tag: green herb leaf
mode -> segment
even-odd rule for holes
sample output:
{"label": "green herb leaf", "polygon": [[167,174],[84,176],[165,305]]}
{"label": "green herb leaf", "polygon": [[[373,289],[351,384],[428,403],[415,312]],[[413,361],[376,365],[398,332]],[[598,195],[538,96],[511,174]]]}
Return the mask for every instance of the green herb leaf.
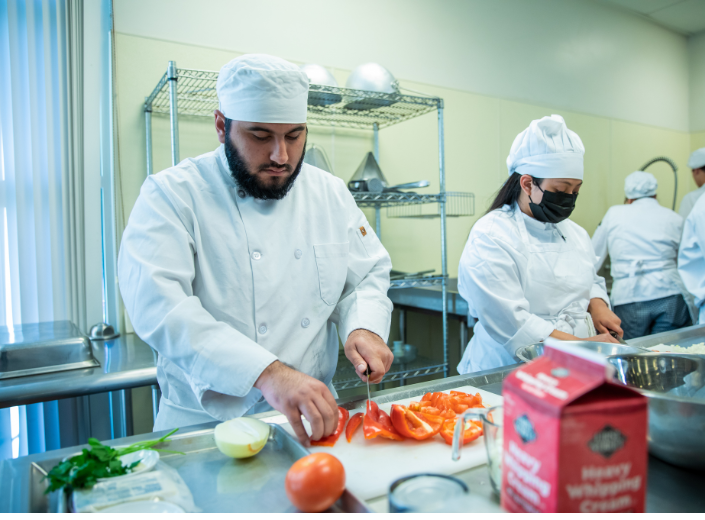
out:
{"label": "green herb leaf", "polygon": [[70,489],[90,488],[97,483],[97,479],[114,477],[129,473],[138,465],[139,461],[134,462],[124,467],[119,457],[127,454],[142,450],[150,449],[154,451],[183,454],[182,452],[152,448],[161,443],[178,430],[177,428],[156,440],[136,443],[122,449],[118,450],[103,444],[95,438],[89,438],[88,442],[90,449],[83,449],[81,453],[57,464],[44,478],[50,482],[44,494],[65,488]]}

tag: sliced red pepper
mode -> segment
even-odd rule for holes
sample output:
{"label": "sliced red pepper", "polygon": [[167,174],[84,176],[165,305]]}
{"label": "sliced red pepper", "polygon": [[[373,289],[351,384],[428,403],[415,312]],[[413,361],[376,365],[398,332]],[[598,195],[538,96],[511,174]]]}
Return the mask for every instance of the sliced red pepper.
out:
{"label": "sliced red pepper", "polygon": [[[483,433],[481,423],[478,421],[466,421],[466,428],[463,436],[462,443],[464,445],[480,437]],[[457,419],[451,419],[445,421],[441,427],[440,434],[446,444],[452,445],[455,427]]]}
{"label": "sliced red pepper", "polygon": [[422,440],[430,438],[438,433],[444,421],[442,417],[424,414],[421,412],[411,410],[405,406],[394,404],[391,410],[391,420],[397,432],[405,437],[417,440]]}
{"label": "sliced red pepper", "polygon": [[351,442],[352,437],[359,426],[362,424],[364,415],[362,412],[358,412],[351,417],[346,428],[346,438],[348,443]]}
{"label": "sliced red pepper", "polygon": [[404,437],[400,435],[395,429],[388,414],[382,410],[380,410],[374,401],[368,400],[367,405],[367,410],[363,420],[363,430],[365,439],[371,439],[379,436],[393,440],[404,440]]}
{"label": "sliced red pepper", "polygon": [[330,447],[334,446],[340,436],[345,428],[346,423],[349,417],[349,411],[341,407],[338,407],[338,424],[335,430],[332,434],[317,441],[311,439],[311,445],[316,446],[326,446]]}

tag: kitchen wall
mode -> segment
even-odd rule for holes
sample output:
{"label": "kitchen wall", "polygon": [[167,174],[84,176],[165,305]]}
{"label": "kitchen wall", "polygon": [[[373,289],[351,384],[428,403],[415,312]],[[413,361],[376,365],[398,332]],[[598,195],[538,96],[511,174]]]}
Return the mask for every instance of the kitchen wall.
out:
{"label": "kitchen wall", "polygon": [[587,0],[339,0],[334,2],[323,0],[250,2],[243,0],[114,0],[116,32],[237,52],[263,52],[279,55],[288,59],[350,70],[362,62],[375,61],[387,66],[398,78],[492,96],[679,130],[688,130],[688,63],[686,38],[636,16]]}
{"label": "kitchen wall", "polygon": [[688,39],[688,45],[690,69],[690,130],[693,132],[701,132],[705,131],[705,32],[692,36]]}

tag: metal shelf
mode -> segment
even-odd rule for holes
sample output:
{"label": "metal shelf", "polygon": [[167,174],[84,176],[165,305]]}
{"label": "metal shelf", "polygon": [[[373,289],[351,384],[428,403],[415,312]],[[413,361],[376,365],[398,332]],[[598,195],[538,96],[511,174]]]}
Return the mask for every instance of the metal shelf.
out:
{"label": "metal shelf", "polygon": [[[441,214],[440,204],[436,204],[436,208],[430,208],[432,211],[427,211],[418,204],[407,202],[398,202],[400,203],[387,204],[387,218],[420,218],[425,219],[440,218]],[[445,192],[446,213],[446,217],[450,217],[473,216],[475,212],[475,198],[473,193],[461,192]],[[442,195],[437,195],[439,201],[428,201],[431,202],[439,202]]]}
{"label": "metal shelf", "polygon": [[384,128],[419,116],[435,110],[444,104],[441,98],[425,96],[415,96],[397,93],[392,94],[319,85],[311,85],[309,91],[308,121],[312,124],[326,126],[339,126],[351,128],[373,129],[376,124],[378,128]]}
{"label": "metal shelf", "polygon": [[403,279],[391,280],[390,285],[390,289],[399,289],[417,287],[422,287],[442,285],[444,278],[443,276],[430,276],[426,277],[410,278]]}
{"label": "metal shelf", "polygon": [[351,192],[358,206],[363,207],[386,207],[398,205],[411,205],[435,203],[442,201],[442,194],[426,194],[391,192]]}
{"label": "metal shelf", "polygon": [[[384,385],[390,382],[415,378],[442,373],[446,370],[446,365],[442,363],[439,364],[430,359],[422,357],[418,357],[413,363],[393,365],[391,369],[384,377],[383,381]],[[333,381],[333,385],[336,390],[340,390],[356,388],[366,386],[366,383],[362,382],[357,375],[353,367],[348,362],[348,366],[338,367]]]}
{"label": "metal shelf", "polygon": [[[308,123],[314,125],[365,129],[382,128],[419,116],[437,109],[442,103],[442,98],[406,95],[399,93],[389,94],[377,92],[316,85],[310,85],[309,92]],[[181,115],[213,118],[213,111],[220,107],[215,89],[219,72],[178,68],[176,72],[176,96],[178,100],[177,113]],[[145,101],[144,110],[156,114],[170,114],[169,75],[165,73],[151,94]]]}
{"label": "metal shelf", "polygon": [[[178,100],[178,115],[184,115],[202,117],[213,117],[213,111],[220,107],[216,93],[216,84],[219,72],[215,71],[209,71],[186,69],[176,69],[176,92]],[[144,109],[156,114],[170,114],[170,97],[168,85],[168,73],[165,73],[149,97],[145,100]]]}

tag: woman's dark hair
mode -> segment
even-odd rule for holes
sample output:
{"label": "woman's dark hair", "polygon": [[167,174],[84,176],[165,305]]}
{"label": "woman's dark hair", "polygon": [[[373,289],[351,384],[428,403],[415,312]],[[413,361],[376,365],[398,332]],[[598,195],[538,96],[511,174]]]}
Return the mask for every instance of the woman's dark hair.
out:
{"label": "woman's dark hair", "polygon": [[[487,213],[501,208],[505,205],[512,205],[518,201],[521,191],[520,179],[522,174],[518,172],[514,172],[500,189],[497,194]],[[533,183],[538,186],[542,185],[543,179],[532,177]]]}

